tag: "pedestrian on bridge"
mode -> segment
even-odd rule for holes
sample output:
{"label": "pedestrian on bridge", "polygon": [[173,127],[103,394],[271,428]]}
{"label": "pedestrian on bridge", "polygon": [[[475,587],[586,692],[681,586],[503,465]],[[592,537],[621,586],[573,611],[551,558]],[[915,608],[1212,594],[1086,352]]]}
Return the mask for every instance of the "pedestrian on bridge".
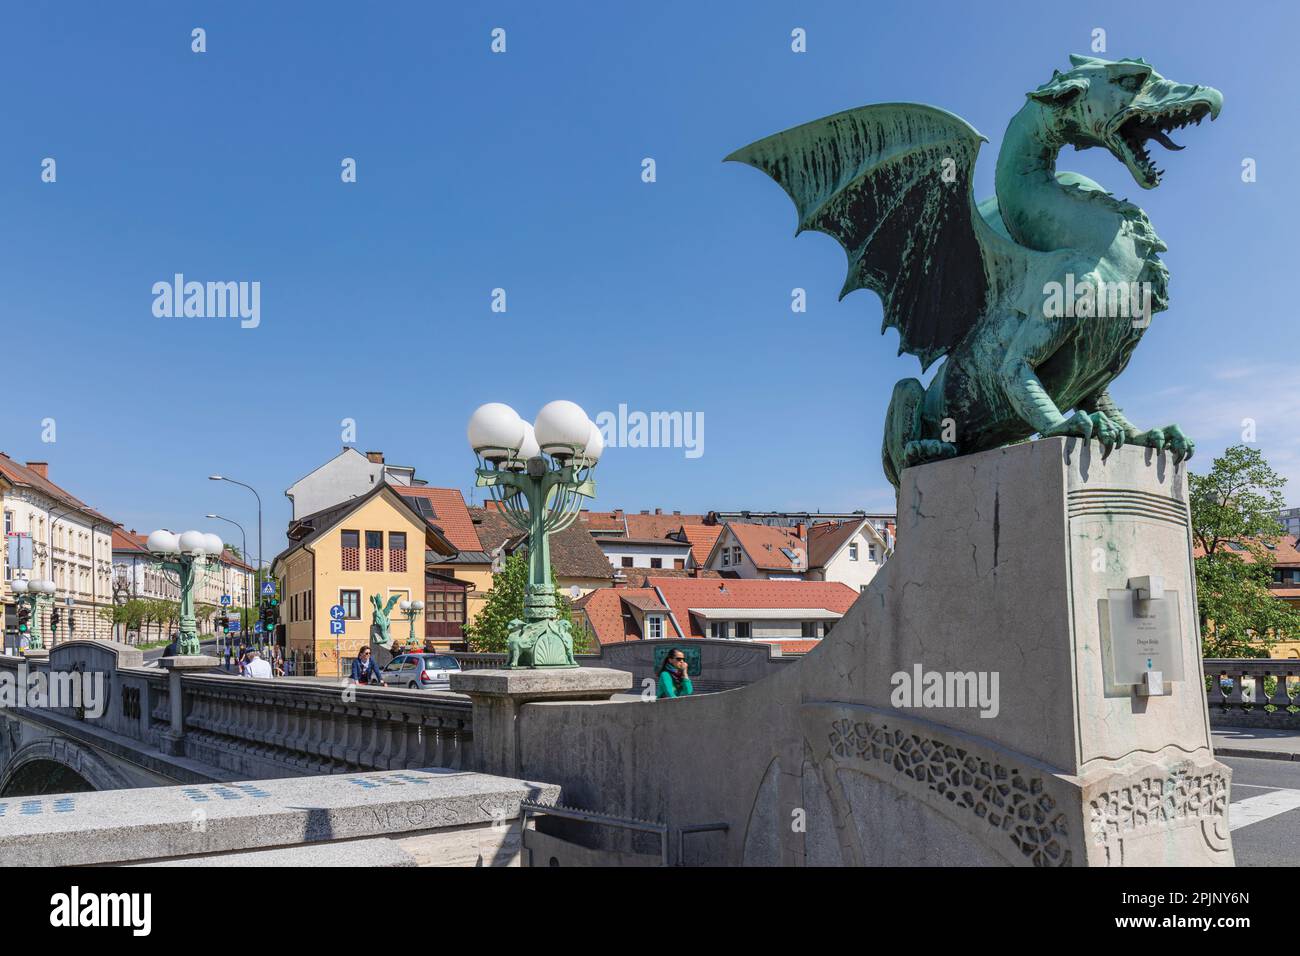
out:
{"label": "pedestrian on bridge", "polygon": [[657,699],[692,696],[693,688],[689,675],[686,655],[678,648],[670,648],[660,668],[657,684]]}
{"label": "pedestrian on bridge", "polygon": [[386,686],[379,673],[371,657],[371,649],[367,646],[362,646],[359,651],[356,658],[353,662],[351,672],[351,679],[357,683],[369,684],[376,683]]}
{"label": "pedestrian on bridge", "polygon": [[243,670],[243,676],[255,678],[270,678],[274,676],[271,666],[266,660],[262,659],[256,647],[250,647],[245,654],[246,659]]}

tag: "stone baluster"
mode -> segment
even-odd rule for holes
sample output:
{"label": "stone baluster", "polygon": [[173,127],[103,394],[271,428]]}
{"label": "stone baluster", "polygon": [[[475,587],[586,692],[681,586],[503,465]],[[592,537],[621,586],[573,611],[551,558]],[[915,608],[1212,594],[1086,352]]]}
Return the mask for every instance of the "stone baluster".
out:
{"label": "stone baluster", "polygon": [[1281,669],[1274,675],[1276,679],[1276,686],[1273,693],[1269,699],[1269,703],[1273,704],[1280,710],[1285,710],[1290,703],[1290,699],[1287,690],[1287,670]]}

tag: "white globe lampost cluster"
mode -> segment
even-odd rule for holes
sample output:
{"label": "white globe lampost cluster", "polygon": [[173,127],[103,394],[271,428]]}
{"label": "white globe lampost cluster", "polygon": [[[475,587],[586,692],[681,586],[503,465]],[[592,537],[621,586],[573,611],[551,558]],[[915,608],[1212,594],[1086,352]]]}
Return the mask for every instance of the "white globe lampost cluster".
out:
{"label": "white globe lampost cluster", "polygon": [[43,650],[44,646],[40,631],[40,606],[42,601],[47,599],[52,603],[56,588],[55,582],[48,579],[16,579],[11,582],[11,589],[19,603],[27,606],[30,618],[26,636],[28,641],[27,646],[29,650]]}
{"label": "white globe lampost cluster", "polygon": [[576,667],[570,625],[557,616],[557,601],[550,575],[549,535],[567,528],[577,517],[584,498],[594,498],[596,488],[591,476],[605,447],[599,430],[578,404],[560,399],[544,406],[531,426],[509,406],[494,402],[479,407],[469,419],[468,440],[478,459],[477,487],[487,487],[506,518],[529,536],[529,575],[522,620],[511,621],[507,651],[509,668]]}
{"label": "white globe lampost cluster", "polygon": [[214,571],[219,567],[218,558],[224,553],[224,543],[218,535],[191,530],[178,534],[161,528],[148,535],[147,548],[158,561],[160,569],[175,575],[180,591],[179,655],[198,655],[200,648],[195,611],[194,593],[198,573]]}
{"label": "white globe lampost cluster", "polygon": [[413,646],[416,642],[415,633],[415,620],[425,608],[425,603],[420,600],[402,600],[399,604],[399,609],[408,620],[410,625],[409,644]]}

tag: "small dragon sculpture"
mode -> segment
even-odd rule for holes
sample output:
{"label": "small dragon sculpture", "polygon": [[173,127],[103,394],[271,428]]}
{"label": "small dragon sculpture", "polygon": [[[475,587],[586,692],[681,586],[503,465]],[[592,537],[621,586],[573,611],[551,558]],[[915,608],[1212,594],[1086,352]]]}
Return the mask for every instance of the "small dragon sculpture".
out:
{"label": "small dragon sculpture", "polygon": [[1194,444],[1177,425],[1142,430],[1127,420],[1108,392],[1110,384],[1125,368],[1153,313],[1167,309],[1168,273],[1157,254],[1167,249],[1143,211],[1080,174],[1056,171],[1057,154],[1063,147],[1104,148],[1125,165],[1141,188],[1155,188],[1162,178],[1147,149],[1149,140],[1176,150],[1170,131],[1219,114],[1223,97],[1216,89],[1168,81],[1140,58],[1114,61],[1074,55],[1071,68],[1032,92],[1007,128],[994,171],[996,196],[976,204],[971,188],[974,167],[982,136],[961,118],[936,108],[917,104],[881,104],[845,111],[760,140],[726,157],[759,168],[781,185],[797,205],[798,229],[824,232],[839,241],[848,255],[848,276],[839,297],[865,286],[882,297],[885,326],[900,331],[900,351],[917,355],[925,372],[940,356],[946,359],[927,387],[914,377],[896,383],[887,414],[882,458],[886,475],[896,488],[905,467],[1041,436],[1097,437],[1105,454],[1127,442],[1170,452],[1176,463],[1192,456]]}
{"label": "small dragon sculpture", "polygon": [[400,595],[394,595],[390,597],[386,605],[380,595],[373,594],[369,597],[372,604],[372,623],[370,633],[370,638],[372,642],[387,648],[391,647],[392,643],[390,624],[390,616],[391,612],[400,599]]}

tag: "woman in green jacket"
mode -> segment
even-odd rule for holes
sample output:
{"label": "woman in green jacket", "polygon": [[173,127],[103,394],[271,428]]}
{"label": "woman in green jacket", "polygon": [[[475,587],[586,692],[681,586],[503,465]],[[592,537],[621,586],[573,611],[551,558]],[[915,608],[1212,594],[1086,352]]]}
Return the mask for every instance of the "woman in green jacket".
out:
{"label": "woman in green jacket", "polygon": [[657,683],[657,699],[690,696],[693,692],[693,687],[687,672],[688,666],[684,653],[679,648],[670,648],[661,665]]}

